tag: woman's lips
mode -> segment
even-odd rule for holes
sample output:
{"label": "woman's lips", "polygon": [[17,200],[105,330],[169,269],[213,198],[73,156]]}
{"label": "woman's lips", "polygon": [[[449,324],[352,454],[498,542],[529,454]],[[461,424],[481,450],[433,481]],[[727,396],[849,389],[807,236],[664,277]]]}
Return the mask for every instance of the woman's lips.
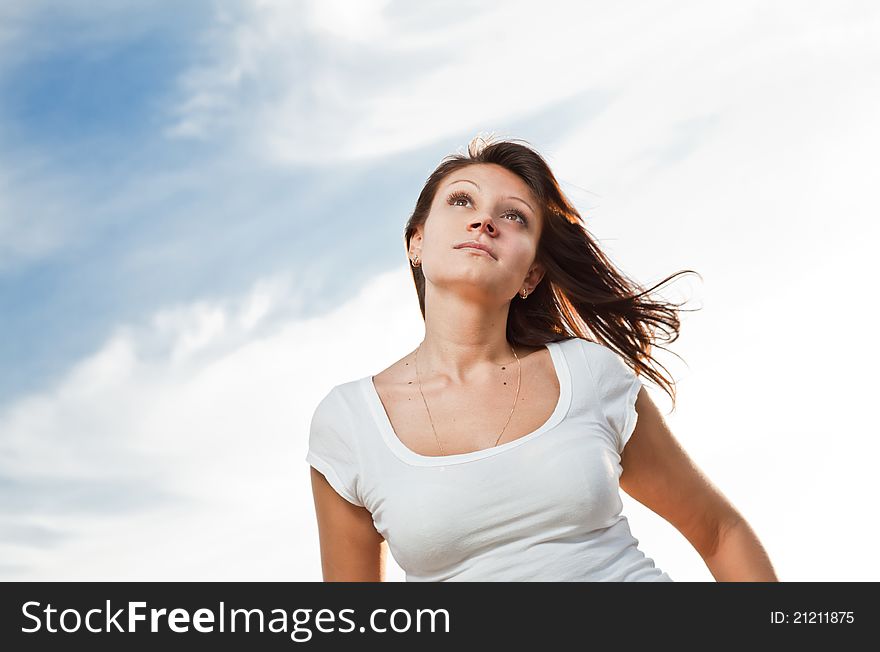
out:
{"label": "woman's lips", "polygon": [[456,249],[465,249],[470,251],[484,254],[493,258],[494,260],[494,255],[486,248],[479,246],[478,243],[464,242],[466,243],[461,243],[455,246]]}
{"label": "woman's lips", "polygon": [[464,246],[459,248],[470,252],[479,254],[491,257],[489,253],[482,249],[470,246]]}

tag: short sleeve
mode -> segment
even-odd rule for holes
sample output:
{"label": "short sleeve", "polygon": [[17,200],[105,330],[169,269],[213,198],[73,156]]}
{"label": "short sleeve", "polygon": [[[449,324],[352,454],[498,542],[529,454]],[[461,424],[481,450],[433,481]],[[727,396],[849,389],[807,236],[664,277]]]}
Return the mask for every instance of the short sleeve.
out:
{"label": "short sleeve", "polygon": [[609,347],[595,343],[589,343],[588,358],[591,373],[595,383],[602,411],[608,427],[615,436],[617,441],[618,453],[622,453],[634,430],[638,417],[635,404],[639,391],[643,387],[641,379],[624,361],[620,356]]}
{"label": "short sleeve", "polygon": [[305,460],[312,466],[323,474],[335,491],[348,501],[358,506],[364,506],[358,494],[358,483],[359,477],[358,462],[353,438],[355,434],[351,426],[351,420],[346,418],[347,407],[339,398],[334,387],[318,404],[311,419],[307,453]]}

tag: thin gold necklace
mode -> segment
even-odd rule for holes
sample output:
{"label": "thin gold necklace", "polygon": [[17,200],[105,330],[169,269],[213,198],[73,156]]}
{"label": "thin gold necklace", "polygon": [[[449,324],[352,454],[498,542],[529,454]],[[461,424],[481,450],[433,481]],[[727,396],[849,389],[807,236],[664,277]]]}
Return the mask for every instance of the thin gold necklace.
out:
{"label": "thin gold necklace", "polygon": [[[518,364],[518,380],[516,393],[513,406],[504,427],[498,437],[493,447],[497,446],[511,419],[517,403],[520,390],[521,380],[521,363],[513,346],[510,347]],[[416,352],[416,371],[419,389],[421,395],[432,426],[433,431],[442,455],[445,455],[444,451],[436,432],[431,414],[424,396],[422,390],[418,366],[418,355],[421,343]]]}

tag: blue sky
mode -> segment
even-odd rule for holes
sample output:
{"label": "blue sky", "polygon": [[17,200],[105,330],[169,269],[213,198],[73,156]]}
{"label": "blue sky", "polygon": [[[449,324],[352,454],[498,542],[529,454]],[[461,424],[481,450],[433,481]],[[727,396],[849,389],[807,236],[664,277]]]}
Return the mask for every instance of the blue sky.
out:
{"label": "blue sky", "polygon": [[[647,284],[685,267],[699,270],[706,283],[682,290],[704,308],[686,316],[677,349],[689,366],[663,359],[680,380],[679,407],[669,420],[690,452],[748,515],[790,578],[848,579],[863,572],[854,564],[816,566],[803,538],[814,535],[807,506],[778,516],[766,495],[847,513],[855,521],[874,486],[846,447],[827,445],[867,435],[861,416],[876,355],[855,344],[850,328],[870,306],[877,205],[880,13],[870,4],[650,2],[627,4],[547,2],[538,15],[530,3],[409,3],[373,2],[5,3],[0,12],[0,352],[0,553],[0,576],[11,578],[297,579],[318,577],[307,468],[302,460],[311,408],[331,385],[381,369],[418,344],[422,328],[406,265],[402,230],[423,182],[434,166],[480,131],[526,139],[545,154],[593,233],[626,271]],[[709,577],[669,525],[625,500],[634,530],[646,549],[676,579]],[[158,557],[133,568],[140,542],[149,542]],[[824,493],[813,487],[817,472],[833,481]],[[861,536],[877,535],[876,523],[861,522]],[[178,532],[178,548],[159,536]],[[260,548],[261,564],[246,561]]]}

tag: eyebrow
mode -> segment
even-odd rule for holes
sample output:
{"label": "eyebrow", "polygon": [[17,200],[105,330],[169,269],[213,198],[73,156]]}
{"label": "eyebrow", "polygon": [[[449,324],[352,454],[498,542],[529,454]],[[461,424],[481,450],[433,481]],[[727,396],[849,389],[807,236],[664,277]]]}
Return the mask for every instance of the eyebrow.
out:
{"label": "eyebrow", "polygon": [[[470,183],[476,187],[481,191],[480,186],[473,181],[467,179],[457,179],[446,186],[450,186],[455,183],[462,182],[466,182]],[[518,197],[511,196],[506,199],[513,199],[521,202],[527,206],[534,214],[535,210],[524,200]]]}

